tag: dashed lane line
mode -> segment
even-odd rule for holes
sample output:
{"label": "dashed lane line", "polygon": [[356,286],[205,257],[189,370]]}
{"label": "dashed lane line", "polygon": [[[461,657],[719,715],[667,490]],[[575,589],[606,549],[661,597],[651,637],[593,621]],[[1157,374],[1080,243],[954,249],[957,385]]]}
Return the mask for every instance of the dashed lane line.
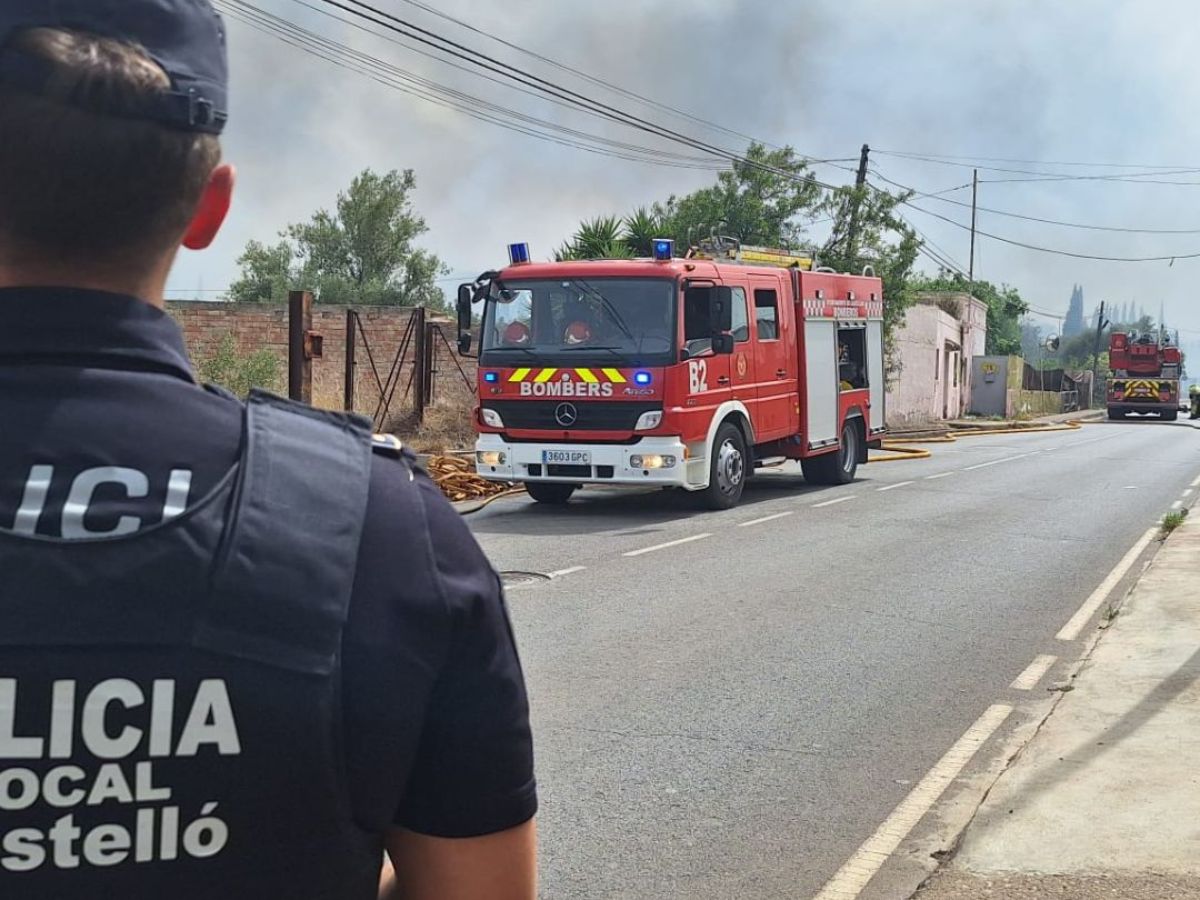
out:
{"label": "dashed lane line", "polygon": [[1190,487],[1194,489],[1195,488],[1200,487],[1200,476],[1198,476],[1190,483]]}
{"label": "dashed lane line", "polygon": [[813,900],[854,900],[953,781],[962,771],[977,751],[1004,722],[1014,709],[1009,705],[997,704],[988,708],[920,781],[871,836],[823,887]]}
{"label": "dashed lane line", "polygon": [[1147,530],[1130,549],[1103,581],[1087,599],[1079,609],[1056,635],[1057,640],[1069,641],[1076,640],[1096,612],[1154,538],[1158,530],[1157,526]]}
{"label": "dashed lane line", "polygon": [[822,508],[849,501],[855,499],[855,496],[851,495],[852,496],[845,496],[826,501],[820,503],[812,504],[812,508]]}
{"label": "dashed lane line", "polygon": [[1036,657],[1030,664],[1010,685],[1011,689],[1028,691],[1034,688],[1054,664],[1057,660],[1056,656],[1043,654]]}
{"label": "dashed lane line", "polygon": [[910,480],[881,487],[876,490],[879,492],[884,492],[913,484],[916,482]]}
{"label": "dashed lane line", "polygon": [[999,464],[1024,458],[1033,454],[1029,453],[1024,453],[1015,456],[1007,457],[978,464],[966,467],[962,471],[971,471]]}
{"label": "dashed lane line", "polygon": [[925,480],[933,480],[951,476],[957,473],[954,471],[948,471],[946,472],[940,473],[928,476],[925,476]]}
{"label": "dashed lane line", "polygon": [[712,533],[701,533],[660,544],[624,553],[623,557],[635,557],[711,537]]}
{"label": "dashed lane line", "polygon": [[793,515],[793,511],[786,511],[745,522],[739,523],[737,527],[747,527],[764,523]]}
{"label": "dashed lane line", "polygon": [[1175,500],[1171,505],[1171,510],[1178,510],[1182,508],[1184,504],[1184,500]]}

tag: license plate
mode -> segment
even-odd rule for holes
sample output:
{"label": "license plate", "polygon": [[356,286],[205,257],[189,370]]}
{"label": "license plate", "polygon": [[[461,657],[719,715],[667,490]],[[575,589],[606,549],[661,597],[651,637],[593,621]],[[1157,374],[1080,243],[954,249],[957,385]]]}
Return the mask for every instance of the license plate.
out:
{"label": "license plate", "polygon": [[590,451],[582,450],[543,450],[542,457],[544,464],[581,465],[591,465]]}

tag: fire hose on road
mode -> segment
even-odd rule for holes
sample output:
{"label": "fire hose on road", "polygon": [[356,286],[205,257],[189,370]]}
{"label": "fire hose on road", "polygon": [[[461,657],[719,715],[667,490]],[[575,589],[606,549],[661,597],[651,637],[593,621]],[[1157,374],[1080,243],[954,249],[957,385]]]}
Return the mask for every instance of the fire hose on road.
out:
{"label": "fire hose on road", "polygon": [[[468,515],[479,511],[499,499],[524,493],[524,487],[490,481],[479,476],[475,472],[470,458],[460,456],[436,455],[428,458],[425,467],[430,476],[446,496],[454,502],[480,499],[479,505],[459,510],[461,515]],[[871,463],[931,458],[931,450],[910,445],[919,444],[942,444],[955,443],[962,438],[985,435],[1071,431],[1080,429],[1084,423],[1076,419],[1060,424],[1050,424],[1025,427],[985,427],[961,429],[942,435],[883,441],[882,454],[870,456]]]}

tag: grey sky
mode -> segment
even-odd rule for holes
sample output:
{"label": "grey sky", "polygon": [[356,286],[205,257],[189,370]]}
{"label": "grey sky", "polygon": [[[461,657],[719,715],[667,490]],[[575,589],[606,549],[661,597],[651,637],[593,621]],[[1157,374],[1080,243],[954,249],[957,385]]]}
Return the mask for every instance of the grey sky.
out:
{"label": "grey sky", "polygon": [[[740,132],[820,158],[856,156],[863,141],[882,151],[1059,161],[1200,166],[1200,92],[1196,52],[1200,29],[1184,0],[1045,3],[1032,0],[838,0],[755,2],[705,0],[669,5],[623,0],[584,4],[569,0],[527,0],[520,4],[432,0],[438,8],[525,47]],[[423,244],[441,255],[458,276],[501,264],[507,241],[528,240],[536,257],[547,257],[581,218],[630,208],[705,185],[714,173],[612,159],[506,131],[375,83],[231,21],[234,115],[224,144],[242,182],[230,225],[212,251],[182,258],[170,285],[179,297],[225,287],[236,274],[235,258],[248,239],[271,240],[281,227],[331,203],[360,169],[414,168],[418,179],[417,205],[431,229]],[[1014,284],[1035,307],[1064,312],[1074,282],[1084,285],[1087,312],[1100,300],[1138,302],[1155,311],[1165,300],[1168,323],[1200,333],[1195,287],[1200,260],[1134,264],[1067,259],[978,239],[976,275]],[[1200,229],[1200,172],[1161,178],[1197,184],[1133,184],[1109,181],[987,182],[1019,175],[981,170],[980,205],[1046,218],[1120,227]],[[253,0],[259,6],[421,75],[510,107],[604,136],[689,153],[636,132],[500,87],[316,14],[294,0]],[[1152,256],[1200,252],[1200,234],[1123,234],[1065,228],[980,213],[979,228],[1030,244],[1101,255]],[[738,152],[744,143],[575,80],[397,0],[377,0],[375,5],[609,103]],[[872,157],[882,174],[926,192],[969,183],[971,168],[907,160],[878,153]],[[907,218],[964,268],[968,233],[915,210]],[[994,162],[991,166],[1100,175],[1119,170]],[[919,205],[965,223],[970,210],[927,198]],[[821,180],[844,183],[852,173],[825,164],[815,169]],[[969,203],[969,188],[943,195]]]}

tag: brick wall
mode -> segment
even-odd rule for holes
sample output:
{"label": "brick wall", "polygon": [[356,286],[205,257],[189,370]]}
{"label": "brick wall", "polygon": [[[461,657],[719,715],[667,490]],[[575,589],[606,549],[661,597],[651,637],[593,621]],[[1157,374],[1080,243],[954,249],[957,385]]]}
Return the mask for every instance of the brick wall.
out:
{"label": "brick wall", "polygon": [[[281,382],[273,387],[280,392],[287,392],[288,314],[287,304],[248,304],[195,301],[169,301],[166,310],[180,323],[189,352],[196,363],[213,356],[230,334],[239,356],[265,350],[278,357]],[[356,335],[355,411],[373,417],[380,404],[379,381],[385,385],[412,315],[410,308],[357,306],[363,332]],[[334,410],[343,408],[346,352],[346,305],[313,306],[313,329],[323,337],[323,356],[313,360],[313,405]],[[451,403],[465,399],[471,393],[455,365],[456,355],[450,352],[440,339],[434,341],[435,403]],[[410,385],[415,354],[411,343],[404,360],[386,421],[377,422],[377,427],[399,428],[411,414],[412,400]],[[432,317],[428,320],[440,323],[446,336],[453,340],[454,328],[449,322]],[[458,360],[473,383],[474,375],[472,360]]]}

